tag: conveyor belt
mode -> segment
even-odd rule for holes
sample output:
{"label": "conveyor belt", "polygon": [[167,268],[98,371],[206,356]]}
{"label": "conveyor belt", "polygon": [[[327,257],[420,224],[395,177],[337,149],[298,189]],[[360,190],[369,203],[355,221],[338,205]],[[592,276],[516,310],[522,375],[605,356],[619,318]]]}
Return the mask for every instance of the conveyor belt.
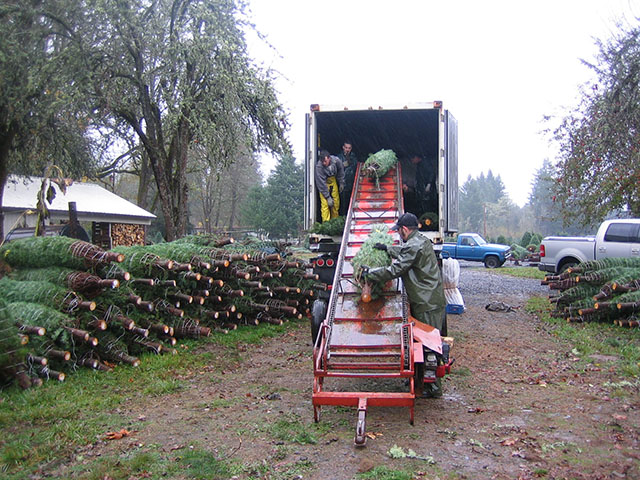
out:
{"label": "conveyor belt", "polygon": [[[314,378],[313,400],[315,420],[319,419],[320,405],[334,405],[359,406],[359,417],[356,438],[356,445],[364,445],[364,419],[367,405],[382,406],[404,406],[410,408],[410,419],[412,423],[415,397],[412,326],[407,320],[407,308],[400,279],[389,282],[384,286],[382,295],[369,303],[360,302],[360,292],[353,279],[353,268],[351,261],[366,240],[375,225],[384,224],[391,228],[403,211],[400,166],[393,168],[377,182],[367,177],[359,164],[347,218],[326,317],[314,349]],[[325,388],[325,379],[331,377],[362,378],[409,378],[409,388],[399,392],[358,392],[330,391]]]}

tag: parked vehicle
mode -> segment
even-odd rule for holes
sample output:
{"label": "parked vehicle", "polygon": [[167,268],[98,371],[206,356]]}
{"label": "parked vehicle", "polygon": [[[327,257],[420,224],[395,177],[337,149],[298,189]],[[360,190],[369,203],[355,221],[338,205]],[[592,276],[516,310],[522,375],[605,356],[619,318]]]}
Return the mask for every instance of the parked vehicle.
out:
{"label": "parked vehicle", "polygon": [[[306,172],[305,225],[307,229],[321,218],[314,173],[318,148],[337,153],[345,139],[351,141],[356,154],[363,160],[381,150],[392,150],[399,159],[422,158],[414,162],[394,165],[378,178],[371,178],[362,167],[363,163],[357,165],[351,198],[342,229],[333,237],[310,239],[311,249],[315,246],[320,254],[314,261],[314,271],[328,287],[312,305],[311,329],[314,345],[314,376],[312,400],[316,423],[323,406],[356,406],[358,415],[354,443],[362,447],[366,441],[366,415],[368,406],[407,407],[413,424],[416,398],[427,391],[450,371],[453,361],[450,355],[451,338],[446,341],[446,318],[441,331],[411,318],[402,281],[386,282],[375,299],[360,288],[355,258],[373,231],[382,226],[390,229],[407,210],[423,220],[423,234],[439,242],[447,231],[455,230],[457,217],[457,171],[455,121],[438,101],[425,107],[389,109],[373,108],[354,110],[342,108],[335,110],[313,106],[308,121]],[[368,387],[366,392],[348,380],[365,379],[370,384],[383,378],[385,382],[384,388]],[[409,181],[416,179],[416,185],[409,189]],[[393,233],[394,240],[399,240],[399,233]]]}
{"label": "parked vehicle", "polygon": [[570,237],[548,236],[542,240],[540,248],[540,261],[538,268],[543,271],[559,273],[576,264],[587,261],[613,257],[640,257],[640,219],[615,219],[604,221],[600,226],[595,236],[577,237]]}
{"label": "parked vehicle", "polygon": [[483,262],[486,268],[496,268],[502,266],[511,255],[511,248],[507,245],[488,243],[483,237],[476,233],[463,233],[458,235],[456,243],[443,243],[442,248],[441,257],[463,260]]}

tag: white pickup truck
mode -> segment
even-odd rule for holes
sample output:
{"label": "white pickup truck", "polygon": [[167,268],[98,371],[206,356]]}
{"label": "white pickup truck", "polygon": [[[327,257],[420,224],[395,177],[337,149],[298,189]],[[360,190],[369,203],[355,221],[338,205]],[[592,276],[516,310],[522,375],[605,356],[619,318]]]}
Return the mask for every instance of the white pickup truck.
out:
{"label": "white pickup truck", "polygon": [[600,226],[595,236],[581,237],[563,237],[551,236],[543,238],[540,248],[540,262],[538,268],[543,271],[558,273],[563,271],[571,266],[582,262],[610,257],[640,257],[640,219],[616,219],[604,221]]}

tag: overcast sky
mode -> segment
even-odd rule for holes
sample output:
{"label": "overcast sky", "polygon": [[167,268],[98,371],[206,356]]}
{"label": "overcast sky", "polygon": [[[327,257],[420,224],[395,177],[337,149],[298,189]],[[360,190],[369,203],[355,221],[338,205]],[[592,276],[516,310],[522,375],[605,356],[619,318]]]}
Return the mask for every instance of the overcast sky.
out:
{"label": "overcast sky", "polygon": [[[580,59],[593,60],[597,53],[594,38],[608,39],[616,32],[616,22],[635,25],[640,14],[640,0],[540,0],[536,1],[424,0],[249,0],[252,20],[276,50],[259,47],[250,38],[251,54],[262,65],[276,70],[282,76],[277,84],[281,100],[290,114],[290,139],[297,160],[304,160],[304,117],[312,103],[334,105],[392,105],[442,100],[445,107],[457,118],[459,126],[459,179],[461,184],[470,176],[475,177],[490,170],[501,177],[511,199],[521,207],[527,202],[534,174],[546,157],[554,161],[554,148],[541,132],[545,127],[542,116],[562,114],[564,108],[576,104],[580,85],[587,81],[591,74]],[[263,169],[266,173],[274,162],[266,161]]]}

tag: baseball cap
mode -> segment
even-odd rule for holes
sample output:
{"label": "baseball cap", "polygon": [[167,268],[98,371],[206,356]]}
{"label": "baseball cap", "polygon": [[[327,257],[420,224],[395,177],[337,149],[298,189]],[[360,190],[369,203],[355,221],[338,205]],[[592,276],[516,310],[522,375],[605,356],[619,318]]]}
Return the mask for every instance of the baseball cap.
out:
{"label": "baseball cap", "polygon": [[411,228],[418,228],[419,226],[417,218],[414,214],[410,213],[405,213],[400,216],[396,224],[389,230],[396,231],[400,229],[400,227],[405,226]]}

